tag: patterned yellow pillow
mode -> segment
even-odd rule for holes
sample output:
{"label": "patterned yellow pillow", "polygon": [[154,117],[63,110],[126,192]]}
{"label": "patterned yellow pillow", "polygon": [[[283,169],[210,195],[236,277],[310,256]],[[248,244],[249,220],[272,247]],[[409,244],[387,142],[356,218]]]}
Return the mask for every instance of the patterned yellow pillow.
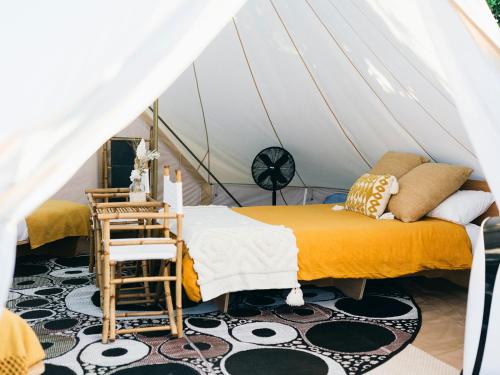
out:
{"label": "patterned yellow pillow", "polygon": [[396,177],[389,175],[376,175],[367,173],[358,178],[358,179],[351,188],[347,197],[345,204],[345,209],[351,211],[360,213],[378,219],[384,212],[392,194],[397,194],[399,187]]}

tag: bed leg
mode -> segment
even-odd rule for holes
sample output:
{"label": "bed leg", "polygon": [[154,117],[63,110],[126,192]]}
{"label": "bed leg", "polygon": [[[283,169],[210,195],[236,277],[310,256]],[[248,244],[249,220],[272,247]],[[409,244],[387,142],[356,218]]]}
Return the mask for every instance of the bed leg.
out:
{"label": "bed leg", "polygon": [[366,279],[334,279],[334,286],[341,290],[345,295],[354,299],[359,300],[363,298],[365,288],[366,284]]}
{"label": "bed leg", "polygon": [[230,295],[231,294],[227,293],[215,298],[214,301],[219,311],[226,313],[228,312],[228,310]]}
{"label": "bed leg", "polygon": [[362,299],[363,297],[366,284],[366,279],[341,279],[325,278],[327,279],[322,279],[310,281],[302,282],[304,284],[312,284],[319,287],[334,287],[340,290],[344,294],[348,297],[358,300]]}

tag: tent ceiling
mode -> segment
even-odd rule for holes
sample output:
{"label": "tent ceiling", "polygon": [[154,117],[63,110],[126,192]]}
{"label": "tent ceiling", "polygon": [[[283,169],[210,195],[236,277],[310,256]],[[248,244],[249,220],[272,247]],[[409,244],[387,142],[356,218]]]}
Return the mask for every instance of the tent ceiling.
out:
{"label": "tent ceiling", "polygon": [[[419,25],[403,25],[377,12],[377,1],[287,0],[250,0],[203,53],[160,98],[160,114],[223,183],[253,183],[250,171],[251,160],[263,148],[280,144],[292,153],[296,161],[298,175],[292,185],[346,188],[387,150],[395,150],[419,153],[439,162],[451,162],[473,167],[477,178],[482,174],[450,93],[428,46],[416,43],[411,36],[411,28],[418,30]],[[404,42],[397,36],[405,34]]]}

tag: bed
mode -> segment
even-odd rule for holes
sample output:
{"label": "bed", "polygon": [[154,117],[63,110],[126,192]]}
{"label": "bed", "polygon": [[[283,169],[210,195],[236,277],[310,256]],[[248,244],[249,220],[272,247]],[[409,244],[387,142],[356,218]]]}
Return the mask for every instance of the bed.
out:
{"label": "bed", "polygon": [[[306,281],[325,279],[371,279],[390,278],[417,273],[426,270],[462,270],[470,268],[472,258],[471,243],[467,230],[463,226],[436,219],[428,218],[412,223],[403,223],[397,220],[377,220],[349,211],[333,211],[331,204],[298,206],[270,206],[233,208],[238,213],[269,224],[286,226],[292,229],[296,237],[299,250],[298,259],[299,270],[298,275],[299,280]],[[200,301],[201,297],[197,281],[197,275],[193,267],[193,261],[186,248],[183,261],[184,271],[183,284],[189,298],[195,301]],[[469,226],[469,232],[474,236],[474,226]]]}
{"label": "bed", "polygon": [[[441,220],[427,217],[414,223],[404,223],[397,220],[377,220],[349,211],[333,211],[331,203],[321,205],[291,206],[269,206],[232,208],[238,213],[268,224],[285,226],[292,229],[296,237],[298,249],[298,279],[302,282],[314,281],[318,282],[327,281],[328,286],[332,280],[348,295],[355,298],[362,298],[366,279],[391,278],[418,274],[433,277],[441,277],[451,274],[450,280],[458,279],[460,285],[464,275],[467,279],[472,259],[472,246],[479,234],[480,229],[478,225],[485,217],[498,215],[498,208],[495,203],[481,216],[472,223],[464,226]],[[193,260],[186,247],[183,258],[183,285],[189,298],[197,302],[202,300]],[[468,180],[460,189],[490,191],[486,181]],[[227,310],[229,298],[227,293],[218,299],[221,310]]]}
{"label": "bed", "polygon": [[32,249],[34,249],[48,243],[67,237],[88,236],[89,230],[89,208],[85,205],[63,200],[48,200],[39,207],[24,220],[20,221],[17,226],[17,245],[29,244]]}

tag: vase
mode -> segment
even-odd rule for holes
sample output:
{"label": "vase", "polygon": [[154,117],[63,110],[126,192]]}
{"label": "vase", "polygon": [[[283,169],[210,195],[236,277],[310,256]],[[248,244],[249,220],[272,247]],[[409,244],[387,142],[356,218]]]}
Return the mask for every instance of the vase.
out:
{"label": "vase", "polygon": [[144,190],[146,193],[150,193],[149,173],[149,169],[144,169],[144,171],[142,175],[141,176],[141,181],[144,186],[143,192]]}
{"label": "vase", "polygon": [[129,188],[129,198],[130,202],[142,202],[146,201],[146,193],[144,185],[141,180],[140,178],[132,180],[132,183]]}

